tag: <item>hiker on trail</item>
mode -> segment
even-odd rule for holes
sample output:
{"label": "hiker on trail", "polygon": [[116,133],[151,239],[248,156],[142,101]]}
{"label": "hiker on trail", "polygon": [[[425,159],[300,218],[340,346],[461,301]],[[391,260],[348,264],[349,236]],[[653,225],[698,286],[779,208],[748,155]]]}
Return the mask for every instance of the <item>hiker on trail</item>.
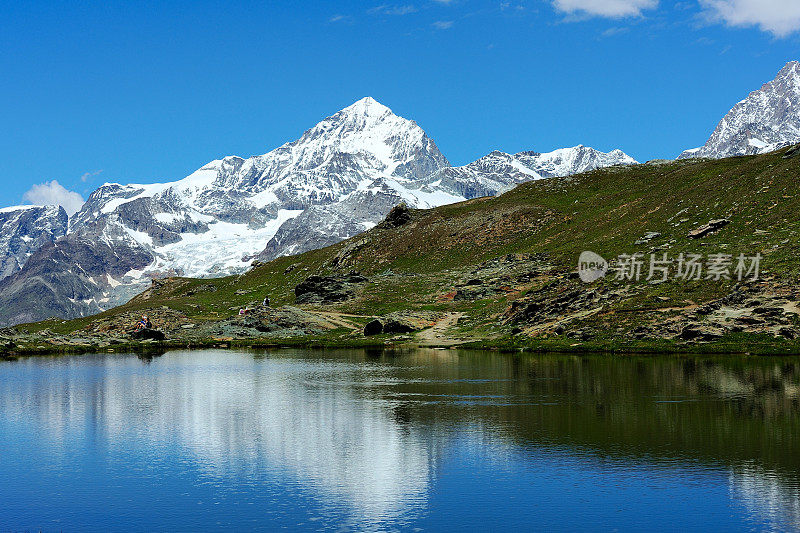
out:
{"label": "hiker on trail", "polygon": [[137,331],[148,328],[149,326],[149,321],[147,316],[146,315],[142,315],[141,320],[137,323],[136,328]]}
{"label": "hiker on trail", "polygon": [[270,300],[268,296],[266,297],[265,297],[262,303],[263,307],[269,307],[270,305]]}

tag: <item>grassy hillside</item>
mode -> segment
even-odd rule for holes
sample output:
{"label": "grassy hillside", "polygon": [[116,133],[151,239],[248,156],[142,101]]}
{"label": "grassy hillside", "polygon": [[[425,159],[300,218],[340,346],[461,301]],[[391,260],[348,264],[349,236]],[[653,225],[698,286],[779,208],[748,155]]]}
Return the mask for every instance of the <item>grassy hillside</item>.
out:
{"label": "grassy hillside", "polygon": [[[787,149],[770,154],[713,161],[685,161],[610,168],[572,177],[529,182],[497,198],[484,198],[425,211],[412,211],[410,221],[401,225],[384,224],[337,245],[260,265],[243,275],[210,280],[177,278],[155,281],[152,288],[125,305],[94,317],[68,321],[55,320],[19,327],[8,335],[28,335],[45,330],[40,337],[57,343],[79,336],[88,344],[100,342],[103,334],[118,334],[142,312],[149,312],[172,340],[247,339],[247,343],[318,339],[348,343],[362,342],[361,328],[370,318],[395,313],[424,328],[458,312],[442,337],[486,345],[560,349],[703,349],[727,351],[796,351],[800,237],[800,157],[787,157]],[[622,254],[645,253],[644,278],[648,272],[649,254],[762,254],[761,277],[757,282],[739,283],[735,280],[674,280],[661,284],[615,280],[613,275],[589,285],[573,278],[580,252],[591,250],[610,260]],[[291,320],[317,320],[316,329],[284,328],[272,335],[231,334],[207,328],[222,321],[235,327],[238,308],[257,303],[268,294],[275,309],[290,306]],[[311,275],[341,275],[350,271],[362,272],[370,281],[352,287],[355,297],[336,303],[295,305],[294,287]],[[689,239],[688,232],[714,219],[729,219],[729,225],[701,239]],[[264,323],[290,319],[275,310],[257,317]],[[642,239],[648,232],[661,234],[648,241]],[[394,340],[414,342],[408,334]],[[379,343],[397,336],[376,336]]]}

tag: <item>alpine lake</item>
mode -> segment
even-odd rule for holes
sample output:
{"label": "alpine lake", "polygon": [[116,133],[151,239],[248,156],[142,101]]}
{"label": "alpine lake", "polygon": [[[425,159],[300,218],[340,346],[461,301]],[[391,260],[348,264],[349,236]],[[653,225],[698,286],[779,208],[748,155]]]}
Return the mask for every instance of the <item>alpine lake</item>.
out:
{"label": "alpine lake", "polygon": [[277,530],[390,531],[631,531],[800,531],[800,358],[508,354],[476,351],[419,349],[399,351],[280,349],[267,351],[171,351],[157,355],[113,354],[24,358],[0,363],[0,531],[272,531]]}

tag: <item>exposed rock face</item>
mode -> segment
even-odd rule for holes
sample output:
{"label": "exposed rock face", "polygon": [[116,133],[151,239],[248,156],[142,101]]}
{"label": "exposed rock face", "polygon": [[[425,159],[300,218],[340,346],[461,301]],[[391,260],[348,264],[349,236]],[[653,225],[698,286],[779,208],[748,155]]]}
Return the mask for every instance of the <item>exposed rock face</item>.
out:
{"label": "exposed rock face", "polygon": [[776,78],[750,94],[747,98],[735,105],[727,115],[721,120],[709,139],[702,147],[684,151],[678,159],[695,158],[718,158],[765,153],[800,142],[800,63],[792,60],[778,74]]}
{"label": "exposed rock face", "polygon": [[193,334],[201,338],[205,335],[211,335],[215,337],[256,338],[274,337],[278,338],[305,335],[319,334],[332,327],[313,315],[291,306],[282,307],[278,309],[255,306],[246,316],[236,316],[217,323],[210,323],[193,329]]}
{"label": "exposed rock face", "polygon": [[325,303],[343,301],[354,297],[356,286],[369,280],[356,272],[352,272],[344,276],[320,276],[314,275],[309,277],[304,281],[295,287],[295,299],[296,303]]}
{"label": "exposed rock face", "polygon": [[63,208],[56,206],[19,206],[0,209],[0,280],[19,271],[37,250],[66,234],[68,227],[68,217]]}
{"label": "exposed rock face", "polygon": [[312,206],[296,217],[283,224],[261,253],[256,258],[260,261],[268,261],[284,255],[293,255],[320,248],[339,242],[371,228],[383,219],[393,206],[406,200],[401,194],[380,182],[376,182],[371,190],[354,192],[340,202],[323,206]]}
{"label": "exposed rock face", "polygon": [[417,329],[412,325],[406,322],[395,319],[388,319],[383,326],[383,333],[389,333],[400,334],[413,332]]}
{"label": "exposed rock face", "polygon": [[371,336],[381,334],[404,334],[411,333],[436,324],[431,319],[430,313],[423,312],[419,313],[400,311],[372,320],[365,325],[363,332],[364,336]]}
{"label": "exposed rock face", "polygon": [[661,233],[657,232],[646,232],[645,234],[634,242],[634,245],[643,245],[661,237]]}
{"label": "exposed rock face", "polygon": [[411,214],[410,210],[406,204],[402,203],[394,207],[389,213],[381,224],[382,227],[389,228],[395,228],[403,225],[407,223],[411,220]]}
{"label": "exposed rock face", "polygon": [[783,156],[783,159],[791,159],[800,156],[800,144],[798,144],[791,148],[792,149],[787,150]]}
{"label": "exposed rock face", "polygon": [[[16,324],[44,319],[54,316],[65,317],[79,317],[102,311],[101,304],[112,306],[121,304],[145,287],[137,284],[120,285],[120,281],[133,269],[142,268],[152,261],[152,257],[143,250],[133,247],[112,246],[104,242],[87,240],[78,235],[69,235],[53,243],[48,244],[33,254],[22,270],[0,281],[0,324]],[[120,287],[130,291],[127,295]],[[115,299],[110,298],[113,292]]]}

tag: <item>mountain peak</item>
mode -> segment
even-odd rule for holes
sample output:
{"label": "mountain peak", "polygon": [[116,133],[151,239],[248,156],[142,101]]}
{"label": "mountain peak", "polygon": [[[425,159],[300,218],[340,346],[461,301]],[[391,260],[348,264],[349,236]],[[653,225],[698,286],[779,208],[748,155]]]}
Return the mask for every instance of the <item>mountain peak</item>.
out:
{"label": "mountain peak", "polygon": [[785,74],[792,73],[797,73],[800,68],[800,62],[796,60],[792,60],[787,63],[781,70],[778,75],[778,78]]}
{"label": "mountain peak", "polygon": [[678,159],[697,158],[717,158],[764,153],[776,150],[784,146],[800,142],[800,61],[790,61],[780,71],[774,79],[766,83],[732,108],[730,112],[721,120],[709,139],[702,147],[684,151]]}
{"label": "mountain peak", "polygon": [[763,86],[760,91],[800,91],[800,62],[796,61],[789,61],[781,70],[774,79]]}
{"label": "mountain peak", "polygon": [[379,117],[388,114],[392,114],[391,110],[370,96],[367,96],[355,102],[340,112],[349,115],[353,115],[375,117]]}

